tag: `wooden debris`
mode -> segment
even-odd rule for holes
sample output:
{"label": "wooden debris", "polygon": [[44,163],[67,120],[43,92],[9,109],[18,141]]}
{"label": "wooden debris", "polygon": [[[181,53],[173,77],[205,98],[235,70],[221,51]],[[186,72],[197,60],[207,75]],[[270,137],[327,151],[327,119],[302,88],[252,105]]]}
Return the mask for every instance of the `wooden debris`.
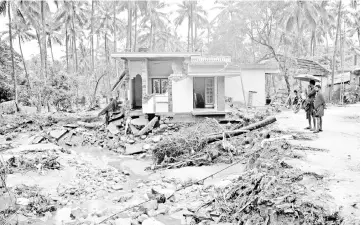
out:
{"label": "wooden debris", "polygon": [[135,135],[138,136],[139,136],[143,135],[147,133],[151,130],[152,130],[154,126],[158,120],[158,117],[154,117],[145,127],[138,132],[139,133]]}

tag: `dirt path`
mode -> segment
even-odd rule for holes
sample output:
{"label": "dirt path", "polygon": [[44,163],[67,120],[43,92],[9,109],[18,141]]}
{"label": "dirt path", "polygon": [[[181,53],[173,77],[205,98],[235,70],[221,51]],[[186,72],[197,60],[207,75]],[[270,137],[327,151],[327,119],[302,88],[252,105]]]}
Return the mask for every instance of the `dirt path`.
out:
{"label": "dirt path", "polygon": [[[304,157],[286,161],[295,167],[308,172],[314,172],[324,176],[324,181],[327,185],[324,188],[325,193],[329,194],[334,198],[337,208],[341,211],[341,215],[345,217],[346,221],[352,222],[359,221],[360,185],[360,157],[359,153],[360,149],[360,104],[343,107],[331,107],[325,111],[324,123],[323,127],[324,131],[318,134],[314,140],[291,140],[293,144],[312,147],[324,149],[328,151],[303,151],[299,153]],[[303,129],[308,125],[303,111],[296,114],[290,111],[286,111],[277,116],[278,122],[277,126],[282,130],[287,130],[308,133],[312,132]]]}

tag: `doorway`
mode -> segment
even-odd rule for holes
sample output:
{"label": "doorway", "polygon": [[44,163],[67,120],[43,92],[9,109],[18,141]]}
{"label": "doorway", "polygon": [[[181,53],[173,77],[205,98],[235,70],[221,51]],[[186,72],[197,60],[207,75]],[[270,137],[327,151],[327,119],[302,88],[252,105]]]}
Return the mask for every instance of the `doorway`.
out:
{"label": "doorway", "polygon": [[195,77],[193,81],[193,96],[194,108],[199,109],[205,108],[212,109],[214,108],[215,96],[215,79],[212,77],[201,78],[199,77]]}
{"label": "doorway", "polygon": [[132,82],[133,84],[133,108],[136,109],[141,109],[142,107],[142,79],[140,75],[136,75]]}

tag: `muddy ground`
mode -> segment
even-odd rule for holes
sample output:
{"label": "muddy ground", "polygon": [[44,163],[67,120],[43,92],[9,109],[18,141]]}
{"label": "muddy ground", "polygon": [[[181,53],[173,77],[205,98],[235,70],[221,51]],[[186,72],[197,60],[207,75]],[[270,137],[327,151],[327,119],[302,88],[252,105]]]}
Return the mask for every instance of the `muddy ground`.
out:
{"label": "muddy ground", "polygon": [[[177,134],[177,130],[172,129],[161,135],[148,135],[133,142],[129,142],[129,138],[124,140],[132,152],[145,148],[145,152],[134,155],[125,155],[123,147],[117,146],[123,151],[115,151],[107,145],[100,148],[99,144],[75,145],[64,143],[48,143],[32,144],[40,131],[36,129],[32,131],[26,128],[0,135],[1,156],[2,162],[9,162],[4,180],[6,184],[2,189],[0,200],[0,218],[8,224],[141,224],[145,225],[156,224],[230,224],[238,220],[237,224],[359,224],[359,190],[360,186],[359,151],[359,105],[352,105],[345,107],[330,107],[325,111],[324,126],[324,133],[314,134],[303,129],[307,125],[304,113],[295,114],[289,110],[276,114],[277,122],[265,128],[272,134],[267,140],[259,139],[252,145],[237,145],[237,137],[233,143],[238,153],[232,162],[241,162],[225,170],[232,163],[213,163],[209,166],[185,167],[173,169],[149,170],[154,163],[151,149],[164,135]],[[194,182],[222,170],[223,171],[199,183]],[[52,124],[44,124],[41,126],[51,128]],[[85,129],[79,132],[91,132]]]}

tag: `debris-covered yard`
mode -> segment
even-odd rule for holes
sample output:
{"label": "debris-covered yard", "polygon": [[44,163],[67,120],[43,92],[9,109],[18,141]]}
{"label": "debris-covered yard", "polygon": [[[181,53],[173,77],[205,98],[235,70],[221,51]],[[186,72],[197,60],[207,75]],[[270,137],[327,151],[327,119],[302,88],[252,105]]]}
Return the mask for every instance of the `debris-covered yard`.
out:
{"label": "debris-covered yard", "polygon": [[[316,170],[311,168],[313,157],[323,157],[334,154],[332,149],[317,144],[317,140],[331,134],[326,129],[324,133],[318,135],[302,130],[303,121],[297,122],[298,129],[292,122],[298,115],[288,112],[277,113],[272,108],[246,111],[234,108],[225,119],[219,120],[208,118],[193,122],[179,122],[167,117],[155,117],[149,121],[142,118],[127,119],[123,116],[115,115],[107,126],[95,113],[89,112],[82,114],[52,114],[41,116],[30,114],[2,115],[0,123],[1,180],[0,213],[0,222],[9,224],[146,224],[280,224],[359,224],[359,192],[353,192],[354,203],[337,199],[331,186],[339,174],[331,170]],[[347,120],[356,115],[348,127],[360,122],[356,112],[341,118]],[[348,177],[354,184],[359,186],[359,178]],[[341,117],[335,112],[334,118]],[[331,113],[338,108],[330,108]],[[344,110],[355,110],[351,107]]]}

